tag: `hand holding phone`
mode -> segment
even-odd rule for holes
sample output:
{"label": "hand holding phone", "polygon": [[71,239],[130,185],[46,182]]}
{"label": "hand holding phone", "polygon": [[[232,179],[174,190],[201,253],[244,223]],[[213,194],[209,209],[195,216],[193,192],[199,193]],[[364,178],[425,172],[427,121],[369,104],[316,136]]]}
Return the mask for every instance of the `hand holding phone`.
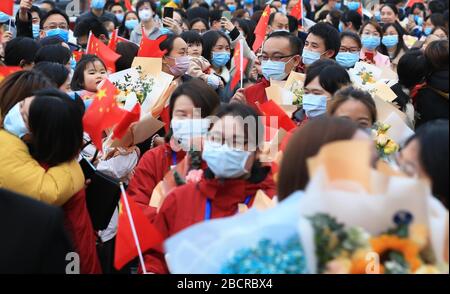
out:
{"label": "hand holding phone", "polygon": [[222,17],[227,18],[225,19],[231,20],[232,18],[231,12],[229,11],[223,11],[222,13]]}

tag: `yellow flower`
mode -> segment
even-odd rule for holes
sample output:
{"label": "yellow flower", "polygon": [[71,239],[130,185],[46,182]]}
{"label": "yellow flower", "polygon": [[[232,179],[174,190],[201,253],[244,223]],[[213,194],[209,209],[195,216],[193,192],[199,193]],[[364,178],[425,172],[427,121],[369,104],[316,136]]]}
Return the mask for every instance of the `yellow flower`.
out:
{"label": "yellow flower", "polygon": [[393,154],[393,153],[397,152],[399,148],[398,144],[393,141],[394,140],[389,139],[388,140],[385,146],[384,147],[384,153],[387,155]]}
{"label": "yellow flower", "polygon": [[427,245],[428,241],[428,230],[426,226],[422,224],[411,224],[409,228],[409,237],[419,248],[421,251]]}
{"label": "yellow flower", "polygon": [[380,132],[384,133],[388,130],[389,130],[391,126],[390,125],[385,123],[381,123],[380,126]]}

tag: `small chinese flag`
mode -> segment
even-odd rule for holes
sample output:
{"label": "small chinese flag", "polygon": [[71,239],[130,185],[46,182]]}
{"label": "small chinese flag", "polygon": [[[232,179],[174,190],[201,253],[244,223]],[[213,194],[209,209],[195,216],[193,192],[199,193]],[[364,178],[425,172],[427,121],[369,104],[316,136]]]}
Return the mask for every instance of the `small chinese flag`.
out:
{"label": "small chinese flag", "polygon": [[425,0],[408,0],[407,5],[406,3],[406,7],[407,7],[411,8],[414,4],[418,3],[422,3],[423,5],[424,1]]}
{"label": "small chinese flag", "polygon": [[73,57],[77,63],[78,62],[81,60],[81,59],[84,53],[82,51],[78,51],[76,50],[72,52],[73,56]]}
{"label": "small chinese flag", "polygon": [[18,71],[22,70],[22,68],[17,66],[0,66],[0,82],[4,81],[2,80],[4,79],[11,74],[12,74]]}
{"label": "small chinese flag", "polygon": [[167,35],[163,35],[156,39],[157,40],[152,40],[147,37],[144,32],[144,29],[142,29],[142,37],[140,45],[140,48],[138,52],[138,57],[152,57],[156,58],[163,57],[167,51],[168,50],[161,51],[160,46],[161,43],[166,40],[168,36]]}
{"label": "small chinese flag", "polygon": [[125,6],[128,12],[129,11],[134,11],[134,9],[132,5],[131,4],[130,0],[125,0],[124,3],[125,1]]}
{"label": "small chinese flag", "polygon": [[272,100],[268,100],[268,101],[263,103],[258,106],[259,110],[264,114],[265,118],[265,123],[266,127],[275,127],[270,125],[271,123],[271,117],[275,117],[278,121],[278,129],[282,128],[288,132],[293,129],[296,128],[296,125],[286,113]]}
{"label": "small chinese flag", "polygon": [[170,111],[169,106],[165,106],[160,114],[160,119],[165,125],[164,124],[164,128],[166,132],[167,133],[168,133],[170,129]]}
{"label": "small chinese flag", "polygon": [[119,108],[115,98],[118,92],[116,88],[109,80],[105,80],[103,84],[94,97],[94,100],[83,116],[83,123],[84,131],[87,132],[98,150],[102,150],[102,132],[106,129],[110,128],[121,121],[126,112],[125,110]]}
{"label": "small chinese flag", "polygon": [[362,17],[363,15],[363,9],[362,2],[360,2],[360,4],[357,10],[357,13],[361,15]]}
{"label": "small chinese flag", "polygon": [[234,89],[238,83],[243,77],[241,77],[241,68],[245,70],[247,66],[248,62],[248,58],[242,58],[242,66],[241,63],[241,51],[242,49],[240,45],[240,42],[238,42],[235,48],[234,55],[233,54],[235,65],[235,73],[232,80],[231,81],[230,85],[230,89]]}
{"label": "small chinese flag", "polygon": [[116,51],[116,47],[118,42],[118,29],[115,29],[112,34],[109,42],[108,46],[111,50]]}
{"label": "small chinese flag", "polygon": [[255,40],[253,44],[253,51],[256,52],[261,46],[265,38],[268,24],[270,16],[270,5],[267,5],[264,10],[254,31],[255,36]]}
{"label": "small chinese flag", "polygon": [[290,15],[296,18],[300,22],[303,17],[303,0],[299,0],[296,5],[295,5],[291,11]]}
{"label": "small chinese flag", "polygon": [[115,63],[121,56],[111,49],[97,38],[91,33],[89,39],[87,51],[87,54],[90,54],[98,56],[105,64],[109,72],[115,72]]}
{"label": "small chinese flag", "polygon": [[[115,243],[114,266],[117,269],[121,269],[126,264],[138,255],[138,252],[136,244],[132,231],[129,218],[124,201],[124,195],[122,194],[120,201],[119,207],[118,228]],[[141,210],[136,204],[132,198],[127,197],[129,208],[134,225],[136,233],[138,237],[139,245],[142,252],[144,252],[159,245],[164,241],[161,235],[154,225],[150,223]]]}
{"label": "small chinese flag", "polygon": [[126,111],[126,112],[119,123],[118,123],[114,129],[114,133],[113,138],[121,139],[124,136],[128,129],[130,125],[134,122],[139,121],[141,110],[140,104],[138,103],[137,102],[131,111]]}
{"label": "small chinese flag", "polygon": [[14,0],[0,0],[0,11],[3,12],[8,15],[12,16],[13,14]]}

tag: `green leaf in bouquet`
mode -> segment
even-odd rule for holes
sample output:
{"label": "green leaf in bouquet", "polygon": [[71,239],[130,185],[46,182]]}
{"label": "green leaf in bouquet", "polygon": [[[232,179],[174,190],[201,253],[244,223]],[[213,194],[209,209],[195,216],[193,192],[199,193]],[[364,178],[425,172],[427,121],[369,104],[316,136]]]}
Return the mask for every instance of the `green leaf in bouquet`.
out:
{"label": "green leaf in bouquet", "polygon": [[388,274],[406,274],[410,272],[410,268],[404,257],[400,252],[394,251],[390,251],[385,254],[387,254],[387,258],[385,262],[383,263],[385,268],[385,273]]}

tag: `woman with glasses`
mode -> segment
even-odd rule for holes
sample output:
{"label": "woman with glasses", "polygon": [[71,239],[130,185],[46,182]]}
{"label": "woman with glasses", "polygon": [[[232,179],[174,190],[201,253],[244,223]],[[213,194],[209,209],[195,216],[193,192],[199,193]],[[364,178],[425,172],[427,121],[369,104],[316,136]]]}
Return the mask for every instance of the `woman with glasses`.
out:
{"label": "woman with glasses", "polygon": [[340,34],[341,41],[341,45],[338,53],[336,57],[336,61],[342,66],[347,69],[353,68],[356,63],[360,60],[360,53],[362,48],[362,44],[359,35],[353,32],[349,31],[345,31]]}

